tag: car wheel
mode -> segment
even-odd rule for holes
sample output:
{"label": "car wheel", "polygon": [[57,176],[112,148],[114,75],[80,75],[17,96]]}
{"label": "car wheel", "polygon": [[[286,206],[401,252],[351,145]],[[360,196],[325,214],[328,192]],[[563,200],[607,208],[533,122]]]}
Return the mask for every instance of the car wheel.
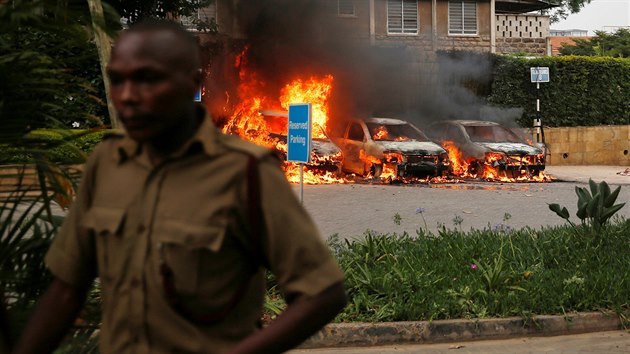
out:
{"label": "car wheel", "polygon": [[369,168],[365,173],[365,177],[379,178],[383,171],[383,165],[381,164],[371,164]]}
{"label": "car wheel", "polygon": [[470,162],[469,167],[469,171],[468,171],[470,175],[476,175],[478,179],[480,177],[483,177],[479,175],[483,173],[483,164],[478,160],[474,160]]}

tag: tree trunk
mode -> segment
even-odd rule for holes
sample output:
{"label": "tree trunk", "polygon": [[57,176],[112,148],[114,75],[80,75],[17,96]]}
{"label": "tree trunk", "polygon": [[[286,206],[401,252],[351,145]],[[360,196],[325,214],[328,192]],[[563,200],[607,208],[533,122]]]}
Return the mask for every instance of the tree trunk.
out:
{"label": "tree trunk", "polygon": [[105,22],[102,3],[101,0],[88,0],[96,42],[99,54],[102,75],[105,88],[108,110],[111,124],[114,129],[121,127],[117,115],[110,97],[110,82],[106,72],[106,67],[110,59],[111,47],[112,41],[104,30]]}

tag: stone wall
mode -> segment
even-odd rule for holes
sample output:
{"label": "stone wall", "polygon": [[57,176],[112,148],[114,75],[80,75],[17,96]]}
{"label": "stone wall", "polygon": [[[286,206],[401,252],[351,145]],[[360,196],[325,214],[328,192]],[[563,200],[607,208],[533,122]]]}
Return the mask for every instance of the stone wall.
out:
{"label": "stone wall", "polygon": [[496,38],[496,52],[501,54],[520,53],[525,53],[542,56],[548,54],[548,49],[547,40],[544,38]]}
{"label": "stone wall", "polygon": [[618,126],[576,127],[546,128],[544,132],[548,150],[547,163],[551,165],[630,165],[630,125]]}

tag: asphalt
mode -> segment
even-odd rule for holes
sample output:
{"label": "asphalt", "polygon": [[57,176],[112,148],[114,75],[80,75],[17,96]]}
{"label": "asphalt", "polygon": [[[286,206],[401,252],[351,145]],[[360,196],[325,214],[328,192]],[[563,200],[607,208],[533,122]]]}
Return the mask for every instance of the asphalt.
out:
{"label": "asphalt", "polygon": [[[560,316],[539,316],[529,319],[515,318],[403,322],[330,324],[303,344],[300,348],[290,353],[297,354],[343,353],[347,354],[370,353],[568,353],[630,353],[630,334],[618,316],[613,313],[576,313]],[[590,178],[597,182],[604,181],[611,185],[630,185],[630,168],[626,166],[548,166],[546,172],[559,181],[587,184]]]}

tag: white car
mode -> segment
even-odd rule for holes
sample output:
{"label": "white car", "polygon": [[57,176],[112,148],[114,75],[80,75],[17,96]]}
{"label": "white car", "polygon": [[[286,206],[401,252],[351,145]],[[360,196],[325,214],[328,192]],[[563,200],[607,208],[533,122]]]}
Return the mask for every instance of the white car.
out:
{"label": "white car", "polygon": [[366,176],[379,177],[386,166],[394,169],[394,174],[399,177],[416,176],[422,177],[442,175],[448,173],[450,165],[447,152],[440,146],[431,141],[421,130],[408,122],[402,120],[390,118],[369,118],[364,120],[353,119],[348,122],[342,136],[331,139],[341,149],[342,157],[341,168],[342,172]]}

